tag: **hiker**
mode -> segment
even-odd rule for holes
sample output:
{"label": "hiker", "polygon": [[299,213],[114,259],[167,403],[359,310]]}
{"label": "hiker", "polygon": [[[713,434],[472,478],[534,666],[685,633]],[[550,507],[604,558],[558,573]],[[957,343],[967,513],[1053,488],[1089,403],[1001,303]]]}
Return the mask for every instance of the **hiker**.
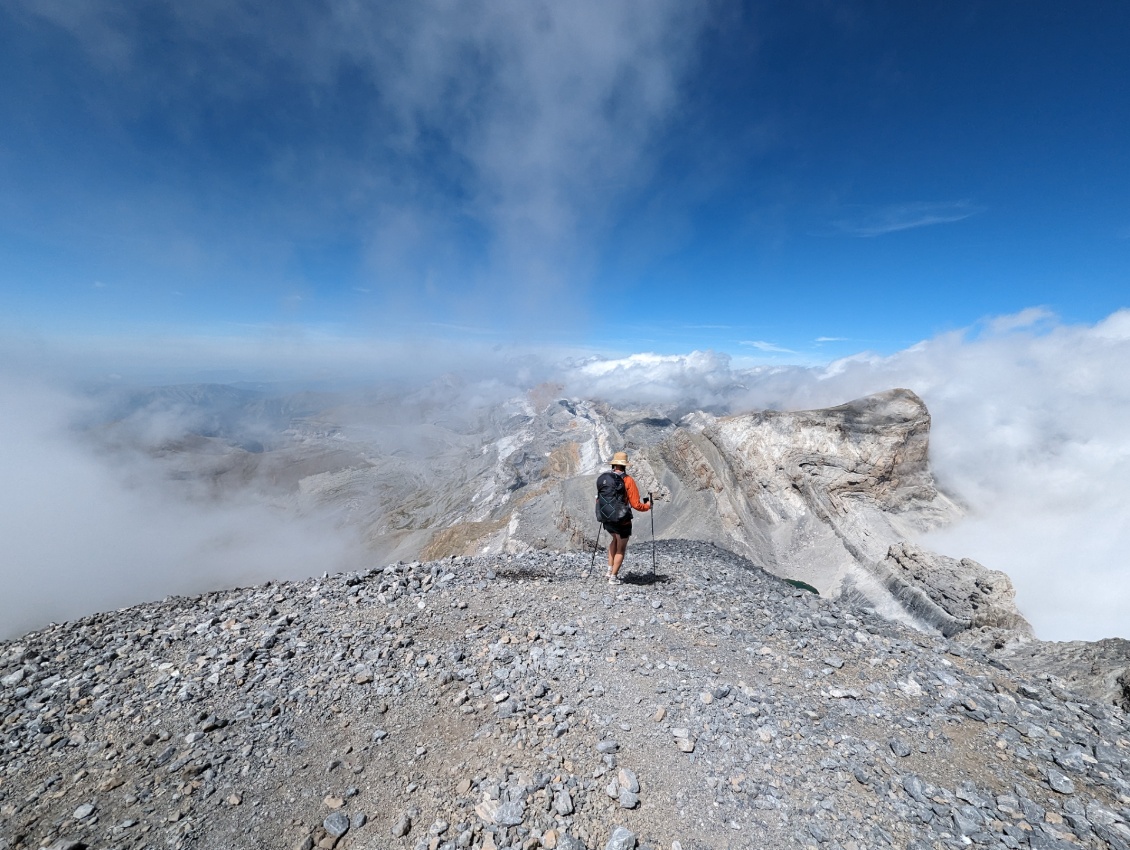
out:
{"label": "hiker", "polygon": [[646,497],[641,501],[636,482],[625,472],[629,462],[626,452],[616,452],[611,461],[611,471],[603,473],[597,480],[596,514],[603,527],[611,536],[608,551],[608,570],[607,577],[609,584],[617,584],[621,581],[618,576],[632,531],[632,509],[643,512],[651,510],[650,498]]}

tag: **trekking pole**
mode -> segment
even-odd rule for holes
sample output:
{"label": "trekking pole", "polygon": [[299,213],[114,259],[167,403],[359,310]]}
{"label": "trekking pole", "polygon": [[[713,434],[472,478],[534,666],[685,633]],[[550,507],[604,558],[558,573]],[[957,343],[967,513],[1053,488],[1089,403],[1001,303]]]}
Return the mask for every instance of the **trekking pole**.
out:
{"label": "trekking pole", "polygon": [[651,575],[654,576],[655,572],[656,559],[655,548],[655,536],[654,521],[655,501],[651,492],[649,491],[648,496],[650,504],[650,508],[649,513],[651,517],[652,556],[652,566]]}
{"label": "trekking pole", "polygon": [[590,565],[590,573],[595,567],[595,559],[596,555],[599,550],[600,546],[599,541],[600,539],[601,527],[598,523],[598,532],[596,542]]}

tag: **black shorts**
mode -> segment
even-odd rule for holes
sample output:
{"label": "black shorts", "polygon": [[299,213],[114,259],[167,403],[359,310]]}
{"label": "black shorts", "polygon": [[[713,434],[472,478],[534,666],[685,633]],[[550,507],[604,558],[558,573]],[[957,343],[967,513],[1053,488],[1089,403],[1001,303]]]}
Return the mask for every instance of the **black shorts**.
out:
{"label": "black shorts", "polygon": [[630,518],[617,523],[608,522],[602,523],[603,528],[611,534],[617,535],[625,539],[630,538],[632,531],[632,519]]}

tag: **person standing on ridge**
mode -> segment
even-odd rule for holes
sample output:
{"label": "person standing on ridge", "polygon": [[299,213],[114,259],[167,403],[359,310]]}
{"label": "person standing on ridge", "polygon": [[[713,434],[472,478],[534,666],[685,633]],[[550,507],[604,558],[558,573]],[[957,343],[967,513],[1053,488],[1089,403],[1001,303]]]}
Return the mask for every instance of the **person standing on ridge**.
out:
{"label": "person standing on ridge", "polygon": [[616,452],[611,461],[611,471],[604,473],[597,478],[596,516],[598,520],[611,536],[608,551],[608,584],[617,584],[621,581],[618,576],[632,531],[632,509],[643,512],[651,510],[650,499],[646,497],[641,501],[637,485],[633,478],[626,473],[628,458],[626,452]]}

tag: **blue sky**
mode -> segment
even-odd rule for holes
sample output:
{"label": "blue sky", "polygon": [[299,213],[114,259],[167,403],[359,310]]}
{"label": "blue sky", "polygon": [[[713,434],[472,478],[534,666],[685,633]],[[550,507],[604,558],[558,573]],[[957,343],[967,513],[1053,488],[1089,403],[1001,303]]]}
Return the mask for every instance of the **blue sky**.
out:
{"label": "blue sky", "polygon": [[[941,483],[971,507],[944,547],[1008,572],[1042,636],[1124,636],[1129,551],[1130,275],[1130,4],[1108,0],[1072,5],[1056,0],[693,2],[682,0],[416,0],[409,2],[194,0],[8,0],[0,5],[0,390],[0,466],[16,524],[26,504],[50,504],[69,541],[95,503],[121,506],[106,539],[124,538],[139,526],[130,499],[105,498],[100,474],[77,504],[69,443],[36,445],[64,427],[76,400],[55,404],[22,382],[31,373],[77,379],[366,381],[374,377],[430,375],[456,365],[516,391],[539,380],[608,399],[801,408],[833,404],[896,385],[915,389],[933,411],[932,462]],[[61,491],[27,501],[41,481]],[[37,550],[45,537],[12,526]]]}
{"label": "blue sky", "polygon": [[272,4],[13,0],[0,9],[0,328],[61,336],[320,334],[322,338],[413,337],[540,340],[607,351],[711,349],[766,362],[829,360],[865,349],[888,353],[983,319],[1041,305],[1068,322],[1096,323],[1130,301],[1130,50],[1130,5],[1113,2],[880,3],[474,2]]}

